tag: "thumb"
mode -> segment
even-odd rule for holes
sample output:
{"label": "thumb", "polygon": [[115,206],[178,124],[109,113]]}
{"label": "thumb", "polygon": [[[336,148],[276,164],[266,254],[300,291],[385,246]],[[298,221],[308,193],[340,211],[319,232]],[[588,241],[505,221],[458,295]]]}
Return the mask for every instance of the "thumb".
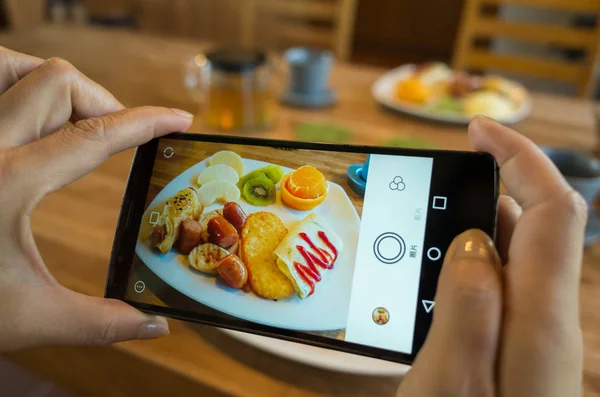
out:
{"label": "thumb", "polygon": [[165,318],[145,314],[121,301],[87,296],[63,288],[62,295],[49,311],[55,326],[51,327],[53,335],[48,335],[51,344],[99,345],[106,345],[129,340],[142,339],[152,339],[166,336],[169,332],[168,324]]}
{"label": "thumb", "polygon": [[494,396],[495,365],[498,347],[502,312],[502,289],[500,261],[491,239],[482,231],[473,229],[463,233],[456,238],[448,249],[440,275],[435,299],[436,303],[432,325],[425,343],[400,389],[399,396],[455,396]]}

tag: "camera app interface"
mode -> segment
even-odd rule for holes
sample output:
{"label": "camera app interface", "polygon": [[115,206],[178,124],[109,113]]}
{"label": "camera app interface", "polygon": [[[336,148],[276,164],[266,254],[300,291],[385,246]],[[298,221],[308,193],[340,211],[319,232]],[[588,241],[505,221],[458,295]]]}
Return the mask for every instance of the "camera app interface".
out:
{"label": "camera app interface", "polygon": [[[429,221],[437,213],[444,213],[452,203],[445,193],[432,188],[433,158],[276,148],[166,139],[159,142],[125,298],[130,301],[177,309],[231,321],[251,328],[252,323],[332,338],[408,354],[418,352],[431,320],[437,276],[447,244],[428,244],[426,237]],[[433,269],[427,277],[421,275],[424,267]]]}

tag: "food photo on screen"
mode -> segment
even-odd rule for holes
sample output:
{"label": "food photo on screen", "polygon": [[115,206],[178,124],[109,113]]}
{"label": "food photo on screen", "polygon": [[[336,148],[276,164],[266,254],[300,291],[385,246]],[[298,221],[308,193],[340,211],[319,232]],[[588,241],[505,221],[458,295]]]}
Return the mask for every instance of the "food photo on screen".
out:
{"label": "food photo on screen", "polygon": [[[421,259],[415,248],[423,245],[426,211],[416,217],[414,208],[427,206],[433,159],[425,158],[252,146],[167,139],[159,141],[127,290],[127,300],[225,318],[233,318],[282,329],[297,331],[411,353]],[[403,257],[412,266],[402,267],[394,285],[387,285],[373,266],[373,240],[380,251],[378,264],[386,267]],[[365,189],[352,184],[349,172],[358,165],[366,175],[366,162],[369,168],[370,186]],[[395,218],[405,232],[398,233],[398,224],[387,226],[380,216],[397,210],[406,214]],[[421,170],[411,176],[396,175],[397,166]],[[392,226],[395,233],[381,233]],[[405,203],[398,198],[404,190]],[[400,330],[401,337],[391,337]]]}

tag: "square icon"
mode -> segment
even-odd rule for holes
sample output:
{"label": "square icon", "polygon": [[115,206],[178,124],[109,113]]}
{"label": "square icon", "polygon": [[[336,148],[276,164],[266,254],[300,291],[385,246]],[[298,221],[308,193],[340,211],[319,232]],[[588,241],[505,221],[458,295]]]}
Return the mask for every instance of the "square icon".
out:
{"label": "square icon", "polygon": [[150,224],[155,225],[157,224],[160,216],[160,213],[158,212],[151,212],[149,222]]}
{"label": "square icon", "polygon": [[444,210],[446,209],[447,199],[446,197],[442,196],[434,196],[433,201],[433,209]]}

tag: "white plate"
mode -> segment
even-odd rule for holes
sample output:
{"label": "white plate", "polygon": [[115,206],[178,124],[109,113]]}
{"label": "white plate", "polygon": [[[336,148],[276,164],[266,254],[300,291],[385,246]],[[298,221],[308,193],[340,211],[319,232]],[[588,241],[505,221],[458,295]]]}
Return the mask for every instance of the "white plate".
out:
{"label": "white plate", "polygon": [[349,354],[333,350],[325,349],[307,345],[240,332],[228,330],[222,330],[235,338],[261,349],[276,355],[301,363],[328,370],[355,374],[381,376],[400,376],[405,374],[411,367],[406,365],[357,355]]}
{"label": "white plate", "polygon": [[[411,76],[414,72],[416,65],[412,64],[408,64],[389,71],[379,78],[372,86],[372,95],[379,104],[404,113],[426,119],[448,123],[466,125],[470,122],[471,117],[465,115],[449,114],[430,111],[419,105],[400,100],[394,97],[394,91],[398,82]],[[530,114],[532,106],[531,99],[529,95],[521,107],[518,109],[509,117],[496,120],[504,124],[514,124],[524,119]]]}
{"label": "white plate", "polygon": [[[138,238],[136,253],[153,272],[170,286],[198,302],[232,316],[270,326],[303,331],[319,331],[345,329],[346,325],[353,275],[360,220],[356,211],[345,192],[339,185],[329,182],[329,193],[323,203],[313,210],[324,219],[340,237],[344,245],[334,268],[326,273],[312,296],[304,300],[300,300],[295,293],[290,297],[277,301],[267,300],[256,295],[227,287],[216,279],[191,270],[182,256],[174,250],[165,255],[160,254]],[[206,166],[206,161],[201,161],[172,180],[155,198],[144,216],[144,221],[148,221],[150,209],[173,196],[180,190],[189,186]],[[253,206],[242,200],[237,201],[247,214],[262,211],[272,212],[281,218],[287,227],[307,216],[311,211],[300,212],[292,210],[282,204],[278,191],[276,203],[265,207]],[[245,173],[270,164],[244,158]],[[218,203],[205,208],[205,213],[223,207]],[[293,170],[282,167],[286,173]]]}

